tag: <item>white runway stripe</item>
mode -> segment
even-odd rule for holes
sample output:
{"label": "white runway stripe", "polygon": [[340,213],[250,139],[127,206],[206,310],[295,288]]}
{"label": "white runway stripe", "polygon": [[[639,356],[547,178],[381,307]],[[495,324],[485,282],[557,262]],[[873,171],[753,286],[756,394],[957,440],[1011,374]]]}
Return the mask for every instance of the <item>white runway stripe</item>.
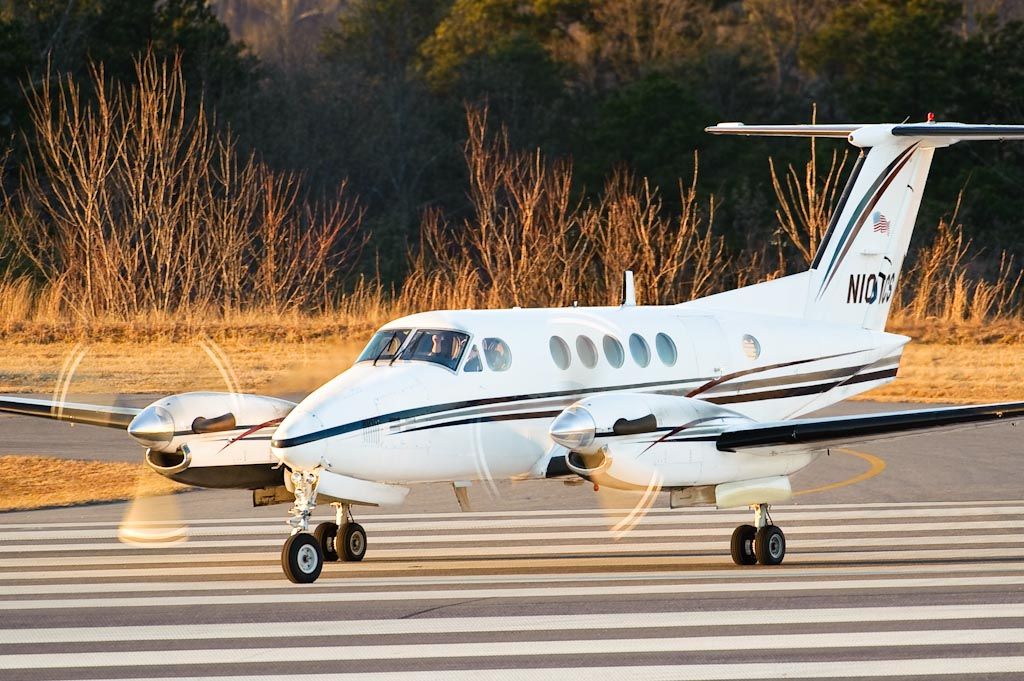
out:
{"label": "white runway stripe", "polygon": [[[387,680],[430,681],[696,679],[858,678],[1024,675],[1024,618],[1024,501],[951,504],[807,505],[773,509],[774,520],[787,530],[789,550],[784,566],[736,568],[728,556],[728,538],[735,524],[750,522],[749,511],[657,509],[623,540],[613,542],[602,510],[376,516],[360,516],[371,536],[367,562],[329,564],[315,585],[292,585],[280,573],[280,547],[287,529],[279,519],[202,519],[190,522],[192,540],[179,545],[125,546],[114,539],[117,523],[0,526],[0,612],[10,613],[0,635],[0,679],[36,669],[43,678],[86,678],[116,667],[126,679],[167,673],[176,664],[187,675],[247,671],[255,681]],[[610,659],[643,666],[587,667]],[[737,664],[695,664],[710,656]],[[259,675],[271,663],[287,674]],[[501,668],[446,671],[447,666]]]}
{"label": "white runway stripe", "polygon": [[[419,520],[449,518],[509,518],[557,516],[601,516],[611,514],[627,515],[633,507],[617,508],[559,509],[431,513],[357,514],[360,521],[382,521]],[[830,510],[834,511],[876,509],[947,508],[950,514],[957,514],[957,509],[964,507],[1005,507],[1024,506],[1024,499],[1012,500],[881,502],[823,504],[800,504],[772,505],[773,511],[806,510]],[[248,518],[243,516],[237,517],[187,519],[188,524],[281,523],[283,517]],[[648,513],[654,515],[662,514],[701,513],[714,514],[723,512],[707,505],[675,509],[659,507],[649,509]],[[68,528],[106,527],[115,528],[119,526],[120,520],[106,521],[77,521],[54,523],[46,523]],[[41,526],[37,523],[3,523],[5,529],[33,530]],[[317,513],[314,522],[332,520],[334,516]],[[149,525],[173,524],[179,521],[149,521]]]}
{"label": "white runway stripe", "polygon": [[[928,677],[971,674],[1003,674],[1024,673],[1024,656],[933,658],[798,662],[773,660],[770,664],[758,663],[628,666],[540,668],[509,669],[504,668],[432,671],[415,671],[265,675],[258,677],[262,681],[436,681],[441,677],[445,681],[596,681],[750,681],[758,679],[786,679]],[[252,681],[252,676],[208,676],[191,678],[204,681]],[[138,681],[181,681],[176,677],[144,677]]]}
{"label": "white runway stripe", "polygon": [[[647,579],[651,580],[686,579],[734,579],[738,576],[734,567],[723,558],[721,569],[662,570],[657,572],[618,572],[607,570],[594,573],[578,572],[538,573],[503,575],[490,573],[424,577],[409,575],[386,579],[342,574],[333,570],[349,570],[344,567],[332,567],[326,578],[344,578],[347,583],[402,584],[445,583],[446,579],[460,583],[498,583],[515,581],[604,579],[610,581]],[[115,568],[109,569],[16,571],[0,572],[0,581],[72,581],[133,578],[137,577],[182,579],[196,577],[237,576],[243,571],[247,575],[281,576],[279,555],[267,554],[264,565],[232,565],[174,566],[172,570],[160,565],[139,568]],[[772,568],[772,576],[812,576],[917,575],[935,573],[1024,572],[1024,562],[1001,562],[958,564],[880,564],[865,566],[829,565],[825,567],[799,567],[800,560]],[[360,572],[395,570],[397,565],[363,562],[351,568]]]}
{"label": "white runway stripe", "polygon": [[[110,667],[209,665],[212,659],[219,665],[294,662],[458,658],[561,655],[632,654],[667,652],[699,652],[758,649],[765,644],[765,635],[745,635],[617,639],[452,643],[356,645],[352,646],[315,646],[272,648],[230,648],[193,650],[113,652],[89,652],[0,655],[0,669],[26,669]],[[904,630],[895,635],[891,632],[856,632],[771,635],[772,649],[883,648],[919,646],[1008,645],[1024,643],[1024,628],[945,630]]]}
{"label": "white runway stripe", "polygon": [[[1024,586],[1024,576],[991,576],[841,580],[767,581],[765,573],[747,572],[754,581],[739,581],[720,583],[633,585],[627,584],[604,586],[498,588],[348,592],[331,592],[320,587],[344,588],[345,582],[324,580],[311,587],[298,588],[283,582],[275,587],[286,592],[280,593],[185,596],[153,596],[8,600],[0,600],[0,610],[89,609],[164,606],[196,606],[318,602],[359,602],[530,598],[534,599],[575,598],[608,596],[762,592],[770,585],[772,592],[811,591],[958,588],[1006,586]],[[145,583],[137,583],[135,591],[143,590]]]}
{"label": "white runway stripe", "polygon": [[[373,549],[373,558],[390,560],[435,558],[570,555],[595,553],[610,554],[656,552],[692,553],[697,552],[719,552],[728,547],[728,534],[723,532],[723,538],[715,541],[630,542],[614,541],[609,537],[605,543],[552,544],[511,544],[495,546],[413,546],[403,548]],[[978,544],[1021,544],[1021,536],[1012,534],[967,535],[953,539],[945,534],[937,537],[907,535],[898,538],[882,537],[877,538],[791,539],[787,542],[787,549],[795,553],[810,549],[840,549],[846,547],[925,546],[940,546]],[[144,550],[172,550],[186,551],[205,548],[227,549],[234,548],[277,547],[283,545],[287,535],[281,537],[256,540],[211,540],[181,543],[164,546],[158,544],[142,547],[138,545],[115,543],[64,544],[52,542],[33,545],[12,545],[0,546],[0,552],[21,554],[59,552],[66,554],[85,552],[120,552]],[[397,544],[431,544],[438,543],[411,536]],[[1024,548],[1006,548],[1004,556],[1024,556]],[[947,549],[942,553],[947,557],[955,556],[960,549]],[[374,541],[371,534],[368,545]]]}
{"label": "white runway stripe", "polygon": [[[1019,520],[989,520],[949,522],[842,524],[828,525],[786,525],[785,530],[787,535],[831,533],[835,534],[950,531],[1003,529],[1018,530],[1023,522]],[[374,525],[367,525],[367,530],[372,534],[374,543],[453,542],[509,541],[520,538],[532,540],[609,538],[613,536],[609,528],[582,531],[524,532],[517,534],[506,532],[449,534],[418,534],[400,535],[380,534],[380,528]],[[0,541],[36,542],[60,540],[117,539],[117,530],[54,530],[40,529],[34,532],[0,532]],[[289,528],[282,522],[274,526],[256,525],[186,527],[187,536],[193,539],[223,536],[244,536],[259,535],[274,539],[286,536]],[[627,536],[641,538],[708,536],[732,531],[736,523],[728,522],[710,524],[701,528],[683,527],[668,529],[631,529]],[[644,528],[643,520],[636,527]]]}
{"label": "white runway stripe", "polygon": [[[1024,603],[1012,604],[923,606],[786,610],[699,611],[535,616],[461,617],[378,620],[335,620],[303,622],[303,636],[377,636],[443,634],[482,632],[529,632],[581,630],[667,628],[696,628],[717,626],[744,627],[769,616],[773,625],[941,621],[980,619],[1024,618]],[[127,641],[246,639],[293,637],[297,631],[295,621],[278,622],[101,627],[80,627],[0,630],[0,641],[4,644],[43,644]]]}
{"label": "white runway stripe", "polygon": [[[736,579],[750,574],[733,568],[727,570],[691,572],[655,573],[609,572],[585,574],[571,573],[512,575],[478,575],[474,577],[459,576],[455,578],[403,576],[387,578],[349,577],[328,572],[310,588],[336,588],[341,585],[361,587],[380,586],[445,585],[557,582],[611,581],[727,579]],[[212,591],[235,590],[260,590],[288,588],[288,584],[281,579],[237,580],[114,582],[80,581],[56,584],[51,581],[41,584],[19,585],[6,585],[0,595],[13,597],[54,594],[89,594],[110,593]],[[758,576],[765,580],[782,578],[812,576],[864,576],[865,570],[834,568],[829,570],[779,567]],[[915,576],[931,572],[953,573],[957,570],[947,565],[941,566],[941,570],[922,570],[920,565],[908,566],[895,566],[872,572],[890,577]],[[1024,571],[1024,564],[1014,565],[984,565],[985,571],[1014,573]],[[221,574],[253,574],[253,569],[236,567],[231,570],[221,570]],[[196,576],[213,575],[209,570],[200,568]],[[160,577],[167,576],[158,572],[149,575]],[[279,569],[267,574],[280,575]],[[22,574],[19,579],[30,579]]]}
{"label": "white runway stripe", "polygon": [[[489,530],[558,527],[584,527],[607,526],[608,520],[604,512],[594,511],[583,514],[571,511],[535,513],[525,512],[490,518],[483,516],[474,519],[471,514],[425,514],[417,520],[400,521],[394,516],[356,516],[360,522],[371,523],[376,531],[455,531],[481,529]],[[871,520],[950,517],[1024,515],[1024,501],[998,504],[963,506],[954,509],[929,505],[923,508],[913,507],[860,508],[833,510],[829,507],[772,506],[772,515],[777,523],[847,520]],[[752,515],[747,511],[721,511],[711,508],[698,507],[678,510],[654,509],[645,517],[644,523],[650,525],[722,524],[731,525],[750,522]],[[280,518],[241,521],[226,519],[185,521],[191,525],[229,525],[233,522],[285,526],[283,513]],[[4,530],[21,529],[31,538],[32,531],[47,526],[43,525],[4,525]],[[54,523],[60,528],[74,528],[75,524]],[[101,527],[117,528],[120,523],[103,523]],[[334,519],[333,516],[314,519],[313,523]],[[6,535],[4,539],[16,539]]]}
{"label": "white runway stripe", "polygon": [[[674,581],[699,581],[704,580],[735,581],[738,577],[752,575],[730,570],[714,570],[657,572],[543,573],[531,574],[432,576],[403,575],[385,578],[338,575],[334,580],[330,574],[308,588],[329,588],[348,587],[355,588],[486,585],[568,583]],[[135,593],[242,590],[253,591],[292,588],[282,578],[266,580],[157,581],[135,582],[101,582],[57,584],[52,583],[6,586],[2,596],[17,596],[61,594]],[[806,569],[787,567],[774,568],[770,573],[757,575],[767,584],[773,584],[771,580],[810,577],[885,577],[889,578],[916,577],[929,573],[1024,572],[1024,565],[1009,570],[1006,566],[966,566],[972,569],[960,571],[947,565],[914,566],[896,566],[883,569],[848,568]],[[281,576],[279,567],[267,572],[276,577]],[[237,576],[240,570],[234,567],[229,574]],[[246,567],[246,575],[252,571]]]}
{"label": "white runway stripe", "polygon": [[[382,550],[374,550],[370,543],[373,557],[358,565],[358,569],[379,571],[400,570],[414,564],[420,568],[449,569],[454,567],[493,570],[505,567],[542,567],[546,565],[599,563],[607,567],[610,553],[604,545],[593,545],[591,551],[570,556],[542,555],[517,559],[510,556],[518,555],[512,548],[499,564],[492,558],[461,558],[454,549],[441,558],[423,562],[423,553],[412,551],[407,559],[378,560]],[[950,560],[954,561],[1016,559],[1024,558],[1024,547],[988,548],[862,551],[846,552],[787,552],[786,564],[824,563],[833,565],[845,562],[884,561]],[[103,556],[74,556],[75,566],[98,565],[171,565],[205,563],[223,563],[280,562],[280,552],[182,553],[171,554],[159,552],[155,548],[141,554],[127,555],[113,553]],[[641,543],[639,552],[616,557],[625,566],[649,563],[666,564],[698,564],[719,563],[734,568],[728,559],[727,546],[718,545],[714,553],[697,553],[687,550],[684,544],[675,545],[672,551],[659,554],[653,553]],[[61,567],[71,562],[67,555],[0,559],[0,568]],[[1004,563],[1007,569],[1013,569],[1018,561]],[[185,544],[183,548],[196,548],[197,544]],[[237,567],[240,573],[246,567]]]}

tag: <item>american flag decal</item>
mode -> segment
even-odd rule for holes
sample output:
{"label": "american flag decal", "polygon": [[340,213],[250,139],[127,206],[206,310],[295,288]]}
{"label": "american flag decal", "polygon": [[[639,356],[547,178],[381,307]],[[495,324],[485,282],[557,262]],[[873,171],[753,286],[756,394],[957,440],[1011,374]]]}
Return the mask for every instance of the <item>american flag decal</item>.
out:
{"label": "american flag decal", "polygon": [[873,231],[877,233],[885,234],[885,235],[889,234],[890,226],[890,222],[880,211],[876,211],[872,216],[873,224]]}

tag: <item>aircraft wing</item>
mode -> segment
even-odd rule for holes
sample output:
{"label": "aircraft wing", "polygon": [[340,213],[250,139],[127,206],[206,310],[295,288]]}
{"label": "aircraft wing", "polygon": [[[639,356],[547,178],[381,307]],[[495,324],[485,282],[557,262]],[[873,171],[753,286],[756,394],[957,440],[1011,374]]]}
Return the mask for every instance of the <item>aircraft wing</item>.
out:
{"label": "aircraft wing", "polygon": [[39,417],[74,423],[106,427],[126,430],[129,424],[142,410],[136,408],[105,406],[26,398],[0,396],[0,413],[5,413]]}
{"label": "aircraft wing", "polygon": [[848,416],[828,417],[752,424],[724,431],[717,437],[716,444],[719,451],[734,451],[764,449],[781,450],[791,449],[814,450],[837,446],[891,439],[920,432],[940,429],[951,430],[995,424],[1001,422],[1014,422],[1024,419],[1024,402],[1006,403],[888,412]]}

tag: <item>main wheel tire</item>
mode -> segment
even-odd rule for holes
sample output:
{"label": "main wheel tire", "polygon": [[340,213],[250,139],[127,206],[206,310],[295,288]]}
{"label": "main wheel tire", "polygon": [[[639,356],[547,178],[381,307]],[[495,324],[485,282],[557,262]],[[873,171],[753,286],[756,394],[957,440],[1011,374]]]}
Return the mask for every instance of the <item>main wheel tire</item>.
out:
{"label": "main wheel tire", "polygon": [[763,565],[778,565],[782,563],[785,555],[786,548],[784,532],[775,525],[768,525],[757,530],[754,544],[757,561]]}
{"label": "main wheel tire", "polygon": [[323,522],[315,528],[313,535],[320,544],[323,556],[324,562],[334,562],[340,560],[335,546],[338,529],[338,525],[333,522]]}
{"label": "main wheel tire", "polygon": [[356,523],[347,523],[337,535],[335,547],[337,553],[342,560],[349,562],[357,562],[362,560],[365,555],[367,547],[367,543],[366,534],[362,526]]}
{"label": "main wheel tire", "polygon": [[311,534],[303,532],[290,536],[283,546],[281,559],[284,572],[288,579],[294,583],[312,583],[318,578],[322,570],[324,561],[323,554],[319,541]]}
{"label": "main wheel tire", "polygon": [[757,558],[755,554],[755,544],[756,528],[750,525],[741,525],[734,530],[731,540],[731,556],[736,565],[752,565],[757,562]]}

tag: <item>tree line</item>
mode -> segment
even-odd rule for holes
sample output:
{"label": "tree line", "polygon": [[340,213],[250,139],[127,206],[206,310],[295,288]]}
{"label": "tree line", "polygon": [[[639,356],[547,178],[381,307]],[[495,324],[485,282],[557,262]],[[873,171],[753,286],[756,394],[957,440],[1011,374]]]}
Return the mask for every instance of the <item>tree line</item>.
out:
{"label": "tree line", "polygon": [[[8,148],[3,179],[9,197],[24,176],[46,189],[32,100],[56,79],[69,77],[79,84],[82,105],[100,103],[104,85],[134,82],[140,55],[180,63],[182,116],[229,139],[238,157],[302,187],[300,204],[329,206],[344,183],[346,195],[337,205],[360,216],[359,228],[339,230],[337,247],[349,255],[371,234],[359,260],[329,285],[350,287],[360,274],[380,277],[383,287],[400,287],[418,258],[462,263],[488,279],[482,249],[466,242],[465,232],[484,225],[474,190],[482,180],[466,152],[474,148],[473,112],[486,112],[486,122],[515,153],[535,151],[572,167],[564,199],[575,205],[604,206],[608,196],[649,193],[650,218],[665,230],[665,249],[693,237],[686,225],[713,226],[722,259],[759,259],[758,271],[770,272],[800,262],[800,246],[788,232],[770,170],[783,179],[792,165],[802,174],[808,148],[795,142],[709,139],[701,129],[722,119],[777,123],[807,121],[813,108],[820,122],[923,120],[929,111],[946,120],[1020,124],[1024,87],[1024,3],[1008,0],[390,0],[34,0],[0,0],[0,133]],[[997,269],[999,251],[1021,251],[1017,188],[1024,179],[1024,150],[1012,144],[963,145],[937,157],[920,223],[925,241],[953,211]],[[607,235],[571,227],[572,235],[591,245]],[[826,168],[834,147],[818,144],[819,164]],[[516,228],[505,216],[485,224]],[[23,271],[38,274],[39,265],[21,261]],[[812,184],[835,183],[835,178],[813,177]]]}

